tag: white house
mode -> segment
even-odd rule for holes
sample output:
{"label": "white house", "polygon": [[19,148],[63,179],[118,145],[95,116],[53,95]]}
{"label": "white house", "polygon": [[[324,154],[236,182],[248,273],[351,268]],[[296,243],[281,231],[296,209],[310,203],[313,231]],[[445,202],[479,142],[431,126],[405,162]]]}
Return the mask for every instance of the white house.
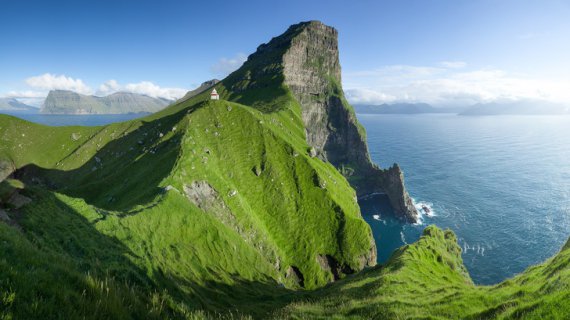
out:
{"label": "white house", "polygon": [[211,100],[219,100],[219,95],[216,90],[215,88],[214,88],[211,93]]}

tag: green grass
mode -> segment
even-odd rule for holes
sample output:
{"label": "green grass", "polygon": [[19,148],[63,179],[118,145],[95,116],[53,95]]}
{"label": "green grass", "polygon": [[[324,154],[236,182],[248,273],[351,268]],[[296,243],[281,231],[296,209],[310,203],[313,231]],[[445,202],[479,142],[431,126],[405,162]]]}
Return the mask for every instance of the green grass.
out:
{"label": "green grass", "polygon": [[[268,113],[232,102],[199,102],[193,101],[164,117],[145,119],[98,128],[72,128],[86,137],[83,143],[57,157],[28,161],[14,161],[21,169],[21,180],[7,180],[2,185],[19,189],[34,201],[16,212],[8,211],[16,220],[21,230],[1,224],[0,314],[5,318],[75,317],[98,318],[242,318],[330,318],[566,318],[570,309],[569,246],[553,259],[497,286],[481,287],[473,285],[461,260],[461,251],[452,232],[429,227],[419,242],[399,249],[386,265],[376,267],[323,287],[333,277],[318,266],[315,254],[328,254],[354,268],[358,269],[358,257],[366,253],[370,245],[370,229],[360,217],[353,191],[341,174],[329,164],[308,155],[308,147],[299,136],[294,109]],[[233,218],[201,210],[184,197],[184,186],[205,179],[216,190]],[[62,138],[51,145],[77,143],[68,137],[69,129],[48,128],[1,116],[2,128],[25,128],[24,132],[42,130],[48,136]],[[285,278],[285,271],[292,264],[303,272],[306,288],[314,291],[298,290],[296,284]],[[326,181],[326,189],[319,187],[320,181]],[[281,268],[274,268],[278,259]]]}
{"label": "green grass", "polygon": [[315,291],[300,301],[294,302],[273,314],[279,318],[307,318],[324,319],[328,318],[399,319],[567,319],[570,314],[570,271],[568,267],[570,260],[570,249],[568,245],[554,258],[539,266],[533,267],[521,274],[496,286],[477,286],[473,285],[461,261],[461,249],[457,244],[454,234],[450,231],[443,231],[431,226],[425,229],[424,234],[418,242],[399,249],[386,264],[340,281],[320,290]]}
{"label": "green grass", "polygon": [[[51,254],[66,263],[64,271],[88,283],[91,277],[112,287],[116,292],[128,291],[137,303],[136,309],[115,310],[116,306],[102,307],[102,312],[121,312],[130,317],[164,316],[187,317],[201,310],[216,313],[234,312],[259,316],[287,303],[299,285],[286,277],[288,267],[295,266],[303,273],[305,289],[321,287],[332,280],[332,274],[319,266],[316,255],[329,255],[355,271],[362,267],[360,257],[368,254],[372,245],[370,228],[360,217],[354,193],[345,179],[329,164],[308,155],[309,146],[305,143],[298,107],[290,100],[291,108],[269,113],[232,102],[200,102],[199,98],[172,107],[162,115],[96,128],[71,127],[53,128],[33,124],[12,117],[0,116],[0,135],[11,143],[2,146],[3,159],[14,163],[18,169],[16,176],[27,185],[23,192],[34,201],[18,211],[8,211],[21,229],[18,242],[29,243],[30,249]],[[47,303],[41,296],[56,294],[39,288],[40,294],[22,279],[35,276],[25,269],[2,275],[2,291],[15,293],[4,307],[6,316],[35,318],[43,312],[55,316],[82,314],[86,309],[52,308],[28,314],[24,302]],[[231,214],[231,218],[220,216],[218,212],[204,212],[186,198],[183,187],[205,180],[219,193],[219,199]],[[39,255],[36,263],[47,269],[46,283],[56,280],[58,270],[51,268],[51,258]],[[83,287],[75,284],[68,290],[80,295]],[[160,300],[160,311],[152,305]],[[60,147],[63,152],[50,152]]]}
{"label": "green grass", "polygon": [[[334,275],[320,266],[318,256],[332,256],[345,272],[361,270],[365,259],[374,248],[370,226],[361,218],[355,193],[341,172],[350,175],[358,164],[346,163],[337,171],[330,163],[310,156],[300,106],[283,82],[281,57],[288,47],[291,36],[300,33],[300,24],[274,40],[271,50],[262,50],[215,87],[224,100],[210,101],[207,91],[141,119],[98,127],[47,127],[0,114],[0,163],[3,171],[17,167],[11,178],[0,183],[0,213],[9,217],[10,225],[0,222],[0,319],[124,319],[169,318],[192,319],[215,318],[227,319],[268,318],[442,319],[457,318],[478,319],[499,318],[568,319],[570,307],[570,245],[550,260],[496,286],[474,286],[461,260],[461,251],[452,232],[428,227],[419,241],[398,250],[387,264],[368,269],[354,275],[341,274],[341,279],[331,285]],[[334,79],[329,79],[329,96],[340,100],[349,118],[355,116]],[[16,191],[33,201],[18,209],[4,205],[4,200]],[[195,185],[206,184],[212,197],[200,195],[202,203],[195,203],[185,193]],[[293,268],[303,273],[303,287],[286,274]],[[364,139],[364,130],[359,126],[360,137]],[[316,59],[311,66],[323,64]]]}

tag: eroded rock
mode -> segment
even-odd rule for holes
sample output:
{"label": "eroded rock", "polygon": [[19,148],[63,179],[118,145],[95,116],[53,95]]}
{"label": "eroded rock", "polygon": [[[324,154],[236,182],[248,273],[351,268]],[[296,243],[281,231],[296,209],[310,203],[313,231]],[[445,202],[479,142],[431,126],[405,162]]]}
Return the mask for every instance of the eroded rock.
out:
{"label": "eroded rock", "polygon": [[295,266],[289,266],[289,267],[286,272],[286,278],[291,280],[295,283],[299,285],[300,287],[304,287],[304,277],[300,270]]}

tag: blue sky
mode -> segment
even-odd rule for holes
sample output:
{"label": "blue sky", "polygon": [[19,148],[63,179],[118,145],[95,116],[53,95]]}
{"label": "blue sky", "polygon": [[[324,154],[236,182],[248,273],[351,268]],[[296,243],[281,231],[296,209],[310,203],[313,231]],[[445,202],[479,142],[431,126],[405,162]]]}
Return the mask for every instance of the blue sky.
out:
{"label": "blue sky", "polygon": [[319,20],[338,29],[344,89],[352,103],[427,102],[439,105],[456,105],[482,102],[531,98],[570,102],[570,1],[459,0],[407,1],[270,1],[141,1],[0,1],[0,97],[16,97],[38,104],[50,89],[70,89],[84,93],[101,95],[121,90],[173,98],[211,78],[221,78],[234,69],[260,44],[282,33],[289,25],[305,20]]}

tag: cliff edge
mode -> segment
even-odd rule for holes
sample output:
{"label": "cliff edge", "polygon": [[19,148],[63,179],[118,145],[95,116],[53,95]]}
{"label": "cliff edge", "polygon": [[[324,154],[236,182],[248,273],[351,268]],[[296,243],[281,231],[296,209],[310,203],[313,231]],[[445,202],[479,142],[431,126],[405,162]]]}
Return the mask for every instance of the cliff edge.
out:
{"label": "cliff edge", "polygon": [[[358,197],[373,193],[382,193],[387,195],[394,210],[398,216],[409,222],[417,222],[418,214],[405,187],[403,172],[397,164],[388,169],[381,169],[371,161],[366,141],[366,132],[357,119],[353,109],[344,97],[341,81],[341,70],[339,59],[337,30],[318,21],[310,21],[293,25],[283,34],[272,39],[269,43],[260,45],[255,53],[251,54],[241,68],[223,81],[227,88],[240,95],[238,100],[254,100],[247,97],[247,91],[259,91],[273,86],[277,90],[289,90],[299,104],[307,142],[311,147],[313,154],[332,163],[349,181],[356,190]],[[267,111],[278,111],[276,107]]]}

